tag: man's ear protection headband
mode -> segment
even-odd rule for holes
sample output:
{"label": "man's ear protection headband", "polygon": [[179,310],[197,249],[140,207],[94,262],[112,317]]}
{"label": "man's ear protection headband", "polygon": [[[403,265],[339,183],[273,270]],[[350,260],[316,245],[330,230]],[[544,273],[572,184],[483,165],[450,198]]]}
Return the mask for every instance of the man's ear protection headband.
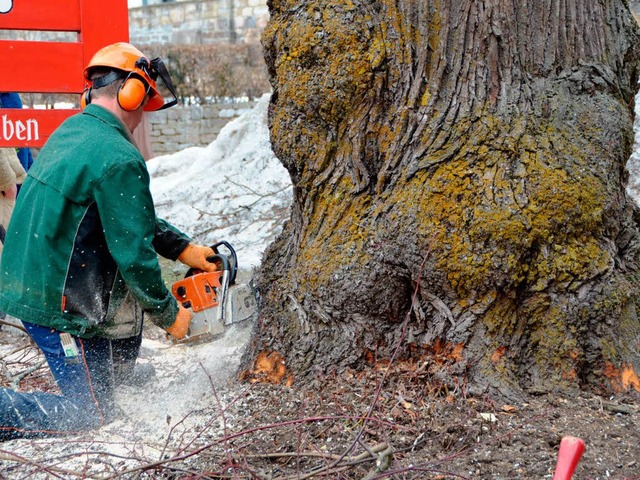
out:
{"label": "man's ear protection headband", "polygon": [[81,103],[82,109],[91,102],[91,90],[98,89],[126,76],[118,91],[117,98],[118,104],[126,111],[133,111],[137,109],[141,106],[150,90],[149,84],[141,77],[134,72],[117,72],[113,71],[106,75],[98,78],[92,81],[90,86],[86,88],[82,96]]}

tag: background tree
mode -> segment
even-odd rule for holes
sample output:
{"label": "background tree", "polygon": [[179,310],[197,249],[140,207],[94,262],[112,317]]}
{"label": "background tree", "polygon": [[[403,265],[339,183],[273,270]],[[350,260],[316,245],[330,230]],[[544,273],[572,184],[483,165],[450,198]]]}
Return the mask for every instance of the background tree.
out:
{"label": "background tree", "polygon": [[267,250],[258,282],[263,304],[252,353],[278,351],[299,380],[390,355],[401,339],[404,355],[438,354],[455,361],[446,372],[464,376],[476,392],[489,390],[513,397],[523,388],[546,389],[588,384],[607,389],[639,389],[640,327],[636,310],[638,295],[638,210],[625,193],[625,164],[631,152],[634,96],[638,74],[638,31],[624,0],[319,0],[273,0],[269,3],[271,19],[262,38],[273,92],[269,121],[274,150],[290,173],[295,187],[291,218],[279,239]]}

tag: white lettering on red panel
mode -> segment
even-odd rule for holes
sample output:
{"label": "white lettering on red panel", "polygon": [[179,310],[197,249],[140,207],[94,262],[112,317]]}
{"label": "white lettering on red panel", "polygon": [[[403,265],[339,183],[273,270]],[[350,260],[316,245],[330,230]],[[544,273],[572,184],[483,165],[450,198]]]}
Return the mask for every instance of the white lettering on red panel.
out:
{"label": "white lettering on red panel", "polygon": [[4,14],[9,12],[13,7],[13,0],[0,0],[0,14]]}
{"label": "white lettering on red panel", "polygon": [[22,141],[34,141],[39,140],[39,128],[38,121],[34,119],[30,119],[26,120],[26,123],[20,120],[11,120],[7,115],[3,115],[0,126],[0,139],[8,141],[15,139]]}

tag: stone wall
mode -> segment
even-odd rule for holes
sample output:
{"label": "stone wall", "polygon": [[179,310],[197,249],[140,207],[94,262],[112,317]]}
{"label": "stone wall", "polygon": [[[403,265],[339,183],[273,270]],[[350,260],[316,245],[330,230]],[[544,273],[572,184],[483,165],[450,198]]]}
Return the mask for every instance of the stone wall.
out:
{"label": "stone wall", "polygon": [[260,35],[269,18],[268,8],[265,0],[192,0],[179,2],[150,5],[129,9],[130,37],[131,43],[140,45],[158,43],[189,44],[209,44],[219,42],[259,42]]}
{"label": "stone wall", "polygon": [[211,143],[217,136],[226,123],[254,107],[257,102],[240,102],[236,103],[209,105],[199,105],[176,107],[161,111],[149,113],[151,144],[154,156],[170,154],[189,147],[198,146],[204,147]]}
{"label": "stone wall", "polygon": [[[130,42],[135,45],[162,44],[210,44],[220,42],[243,42],[258,43],[262,32],[269,18],[267,0],[188,0],[184,1],[150,5],[129,9]],[[189,147],[205,146],[212,142],[226,123],[252,107],[256,102],[238,103],[176,107],[163,111],[150,113],[151,144],[154,156],[170,154]]]}

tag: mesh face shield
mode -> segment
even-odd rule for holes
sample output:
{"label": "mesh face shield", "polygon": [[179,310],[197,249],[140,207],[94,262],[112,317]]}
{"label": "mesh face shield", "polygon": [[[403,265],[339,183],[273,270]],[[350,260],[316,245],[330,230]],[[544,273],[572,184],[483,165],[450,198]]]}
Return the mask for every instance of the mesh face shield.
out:
{"label": "mesh face shield", "polygon": [[[136,63],[136,67],[143,71],[149,79],[150,78],[154,83],[156,87],[154,93],[163,99],[163,105],[158,108],[153,109],[156,110],[162,110],[173,106],[177,104],[177,93],[168,71],[164,63],[159,57],[149,60],[145,57],[141,57]],[[167,96],[160,92],[160,90],[165,90],[169,93],[171,100],[168,101],[164,100]]]}

